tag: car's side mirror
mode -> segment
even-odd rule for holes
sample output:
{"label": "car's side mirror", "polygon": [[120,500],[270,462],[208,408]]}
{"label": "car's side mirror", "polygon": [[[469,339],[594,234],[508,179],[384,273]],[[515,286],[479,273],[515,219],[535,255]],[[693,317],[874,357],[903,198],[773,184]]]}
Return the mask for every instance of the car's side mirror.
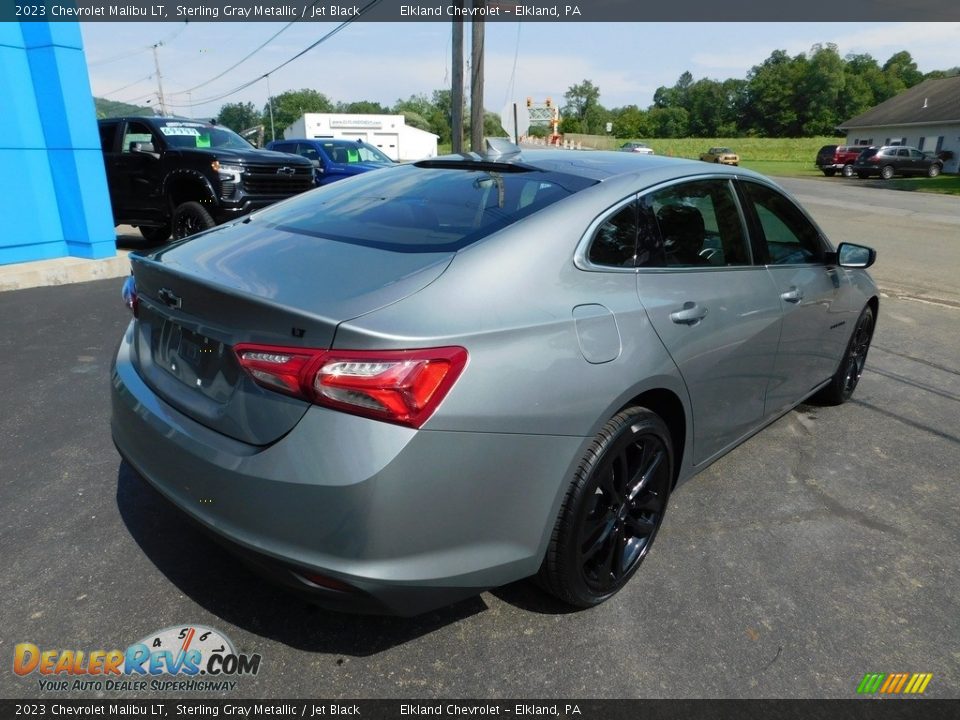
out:
{"label": "car's side mirror", "polygon": [[857,244],[844,242],[840,244],[837,250],[837,264],[842,267],[863,269],[868,268],[873,265],[877,257],[877,251],[871,248]]}

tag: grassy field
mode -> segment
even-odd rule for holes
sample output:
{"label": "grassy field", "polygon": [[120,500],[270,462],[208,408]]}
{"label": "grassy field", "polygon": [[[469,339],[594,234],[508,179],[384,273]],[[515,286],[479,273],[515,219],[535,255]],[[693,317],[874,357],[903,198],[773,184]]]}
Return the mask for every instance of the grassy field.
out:
{"label": "grassy field", "polygon": [[[649,145],[659,155],[696,159],[709,148],[717,146],[728,147],[740,156],[741,166],[769,176],[808,178],[825,178],[815,166],[814,161],[818,150],[825,144],[842,144],[843,139],[829,136],[805,138],[683,138],[658,139],[642,138],[636,139]],[[885,183],[884,187],[892,189],[960,195],[960,175],[942,175],[937,178],[898,178]],[[584,147],[589,145],[591,139],[595,139],[598,146],[619,147],[627,140],[593,136],[575,136],[583,140]],[[440,154],[450,151],[450,145],[439,147]]]}
{"label": "grassy field", "polygon": [[703,139],[699,138],[653,139],[643,141],[654,149],[657,154],[695,159],[712,147],[717,146],[728,147],[740,156],[742,164],[746,166],[755,162],[773,162],[795,164],[799,166],[813,167],[814,160],[820,147],[827,144],[838,144],[843,141],[830,137],[814,137],[810,138],[721,138]]}

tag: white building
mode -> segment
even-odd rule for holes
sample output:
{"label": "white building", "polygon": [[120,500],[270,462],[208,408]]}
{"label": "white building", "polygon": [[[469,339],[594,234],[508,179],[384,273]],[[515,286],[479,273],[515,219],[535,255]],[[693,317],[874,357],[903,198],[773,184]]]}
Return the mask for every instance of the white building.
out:
{"label": "white building", "polygon": [[436,156],[438,136],[434,134],[406,125],[404,115],[365,115],[322,113],[308,113],[284,130],[284,139],[294,139],[341,138],[364,141],[376,147],[394,160],[414,160]]}
{"label": "white building", "polygon": [[960,168],[960,75],[942,79],[930,79],[902,92],[862,114],[840,125],[840,129],[847,133],[846,144],[851,145],[882,145],[899,144],[913,146],[924,152],[952,154],[944,163],[944,172],[957,173]]}

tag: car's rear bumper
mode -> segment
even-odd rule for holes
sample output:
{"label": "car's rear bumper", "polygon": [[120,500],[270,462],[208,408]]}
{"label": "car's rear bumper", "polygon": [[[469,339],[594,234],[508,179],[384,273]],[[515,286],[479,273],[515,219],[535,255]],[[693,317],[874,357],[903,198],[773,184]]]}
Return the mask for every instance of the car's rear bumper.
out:
{"label": "car's rear bumper", "polygon": [[[309,410],[296,428],[266,448],[245,444],[203,426],[164,402],[144,383],[129,360],[129,332],[119,348],[112,375],[112,431],[115,444],[128,464],[172,503],[280,582],[311,594],[318,604],[340,610],[415,614],[530,575],[538,570],[571,467],[589,440],[577,437],[414,430],[316,407]],[[350,590],[329,589],[343,582]],[[307,579],[310,574],[322,576],[318,583]]]}

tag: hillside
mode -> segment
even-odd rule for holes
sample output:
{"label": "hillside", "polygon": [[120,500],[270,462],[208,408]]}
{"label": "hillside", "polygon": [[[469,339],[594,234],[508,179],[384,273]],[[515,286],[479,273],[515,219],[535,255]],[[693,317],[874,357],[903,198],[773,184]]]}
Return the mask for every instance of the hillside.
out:
{"label": "hillside", "polygon": [[153,115],[154,111],[148,107],[142,107],[95,97],[94,98],[96,113],[98,119],[113,117],[118,117],[128,115]]}

